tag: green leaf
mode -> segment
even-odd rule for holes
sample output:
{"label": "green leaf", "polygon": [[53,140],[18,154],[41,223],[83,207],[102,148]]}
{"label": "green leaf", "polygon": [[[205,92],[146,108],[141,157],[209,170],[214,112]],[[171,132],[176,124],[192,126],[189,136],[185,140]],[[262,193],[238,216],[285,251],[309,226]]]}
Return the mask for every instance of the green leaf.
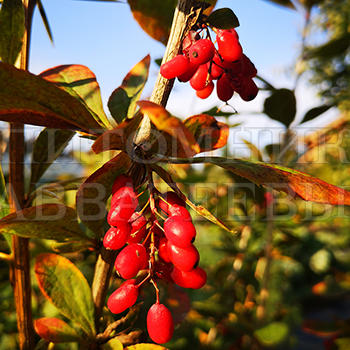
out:
{"label": "green leaf", "polygon": [[337,348],[337,350],[348,350],[350,347],[350,339],[349,337],[345,338],[342,337],[337,339],[333,342],[336,344]]}
{"label": "green leaf", "polygon": [[77,130],[86,132],[95,135],[101,133],[101,128],[85,105],[73,97],[50,82],[26,71],[17,69],[10,65],[0,62],[0,120],[10,122],[16,121],[28,124],[44,126],[52,128]]}
{"label": "green leaf", "polygon": [[240,159],[229,159],[221,157],[197,157],[190,159],[185,159],[167,158],[167,161],[178,164],[209,163],[217,165],[258,185],[269,187],[279,191],[283,191],[292,196],[298,196],[304,200],[327,204],[338,205],[350,205],[350,192],[302,172],[282,166],[260,162],[253,162]]}
{"label": "green leaf", "polygon": [[94,307],[91,290],[85,278],[78,268],[74,264],[64,257],[50,253],[45,253],[37,256],[35,264],[35,273],[40,290],[49,301],[67,318],[82,329],[87,335],[91,337],[95,335],[94,317]]}
{"label": "green leaf", "polygon": [[102,349],[105,350],[123,350],[123,345],[117,338],[113,338],[106,343],[102,345]]}
{"label": "green leaf", "polygon": [[251,153],[252,158],[255,160],[262,161],[262,155],[260,151],[254,144],[247,140],[243,139],[243,141],[250,151]]}
{"label": "green leaf", "polygon": [[223,8],[215,10],[211,13],[207,19],[208,24],[213,27],[221,29],[229,29],[238,27],[240,25],[237,17],[233,11],[229,8]]}
{"label": "green leaf", "polygon": [[41,0],[36,0],[36,4],[37,4],[40,15],[44,25],[47,33],[51,42],[52,44],[53,42],[53,38],[51,29],[47,18],[46,13]]}
{"label": "green leaf", "polygon": [[294,119],[296,114],[296,99],[293,91],[283,88],[284,89],[274,90],[269,97],[265,99],[264,106],[264,111],[269,117],[282,123],[288,127]]}
{"label": "green leaf", "polygon": [[316,107],[309,110],[304,116],[301,122],[299,124],[304,123],[313,119],[324,113],[332,107],[334,107],[331,105],[323,105]]}
{"label": "green leaf", "polygon": [[295,7],[291,0],[264,0],[267,1],[274,3],[278,5],[292,9],[295,9]]}
{"label": "green leaf", "polygon": [[216,117],[227,117],[227,118],[237,113],[238,112],[224,112],[218,107],[212,107],[212,108],[201,113],[204,114],[205,114]]}
{"label": "green leaf", "polygon": [[273,347],[281,343],[285,340],[289,333],[289,329],[287,324],[280,322],[274,322],[264,327],[259,329],[254,332],[254,335],[260,343],[264,346],[269,347]]}
{"label": "green leaf", "polygon": [[39,135],[36,139],[33,146],[31,168],[31,178],[30,180],[31,188],[29,192],[31,193],[32,189],[52,163],[58,158],[74,135],[74,132],[67,130],[51,129],[45,128]]}
{"label": "green leaf", "polygon": [[99,84],[97,82],[95,74],[87,67],[82,65],[62,65],[47,70],[38,75],[46,80],[54,83],[59,87],[83,103],[93,116],[99,125],[105,128],[110,128],[111,125],[104,111],[102,101]]}
{"label": "green leaf", "polygon": [[61,204],[43,204],[43,205],[31,207],[9,214],[0,220],[0,232],[5,234],[18,235],[22,237],[47,239],[51,239],[62,242],[66,241],[89,240],[89,239],[82,231],[77,221],[77,215],[74,209]]}
{"label": "green leaf", "polygon": [[17,57],[20,52],[22,47],[23,37],[25,29],[25,19],[24,8],[21,0],[4,0],[1,7],[0,14],[0,57],[2,61],[11,64],[15,64]]}
{"label": "green leaf", "polygon": [[[7,215],[8,215],[10,211],[10,207],[8,201],[8,196],[6,188],[6,184],[4,176],[2,169],[1,162],[0,164],[0,218],[2,218]],[[4,233],[3,232],[4,238],[5,238],[7,243],[10,248],[12,247],[12,242],[11,235]]]}
{"label": "green leaf", "polygon": [[106,204],[107,200],[111,194],[112,186],[115,178],[119,175],[127,172],[131,165],[131,159],[123,152],[109,161],[87,178],[85,182],[80,187],[76,195],[76,205],[78,214],[84,225],[94,232],[98,238],[104,233],[104,224],[106,216]]}
{"label": "green leaf", "polygon": [[168,350],[168,349],[160,345],[151,344],[147,343],[140,343],[138,344],[129,346],[124,349],[127,350]]}
{"label": "green leaf", "polygon": [[136,108],[136,103],[139,99],[148,78],[150,62],[150,55],[146,55],[140,62],[135,65],[125,77],[123,81],[121,86],[114,90],[109,99],[108,103],[108,107],[111,113],[112,117],[116,120],[118,124],[125,120],[126,118],[130,118],[134,116]]}
{"label": "green leaf", "polygon": [[42,338],[49,342],[55,343],[70,342],[78,342],[82,340],[82,339],[76,331],[65,322],[63,320],[56,318],[52,318],[44,317],[46,318],[41,318],[34,321],[34,328],[37,334]]}

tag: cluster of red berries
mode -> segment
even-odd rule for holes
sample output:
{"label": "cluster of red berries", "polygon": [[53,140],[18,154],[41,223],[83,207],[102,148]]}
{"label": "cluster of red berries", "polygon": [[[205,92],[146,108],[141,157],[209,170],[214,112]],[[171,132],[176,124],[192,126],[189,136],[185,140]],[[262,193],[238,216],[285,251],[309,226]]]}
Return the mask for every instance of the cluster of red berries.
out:
{"label": "cluster of red berries", "polygon": [[237,92],[244,101],[250,101],[254,99],[258,92],[258,88],[252,78],[257,75],[257,71],[254,65],[250,60],[243,52],[237,32],[233,29],[226,30],[216,29],[216,35],[217,49],[209,38],[201,38],[197,32],[191,30],[182,43],[182,53],[160,66],[160,72],[163,77],[167,79],[172,79],[177,77],[180,82],[190,82],[191,87],[196,91],[196,95],[203,99],[208,98],[214,89],[214,80],[217,80],[216,89],[217,95],[220,100],[226,102],[232,98],[234,92]]}
{"label": "cluster of red berries", "polygon": [[[199,261],[199,254],[193,243],[196,235],[196,231],[185,203],[175,192],[168,192],[163,195],[159,195],[157,200],[150,198],[150,214],[148,219],[142,212],[148,211],[137,212],[138,202],[138,195],[135,191],[130,176],[120,175],[114,182],[112,190],[111,208],[106,219],[111,227],[106,233],[103,242],[104,248],[116,250],[123,248],[118,254],[115,263],[115,268],[119,275],[126,281],[110,295],[107,305],[111,313],[120,313],[134,305],[138,297],[140,287],[148,280],[155,288],[157,297],[156,303],[152,305],[147,314],[147,328],[150,338],[156,343],[162,344],[168,342],[172,337],[174,326],[172,315],[166,306],[159,302],[159,291],[156,280],[161,279],[169,282],[173,282],[182,287],[197,289],[202,287],[206,282],[206,274],[204,270],[197,266]],[[147,276],[137,283],[137,278],[140,270],[147,270]],[[156,214],[164,219],[163,226],[158,221]]]}

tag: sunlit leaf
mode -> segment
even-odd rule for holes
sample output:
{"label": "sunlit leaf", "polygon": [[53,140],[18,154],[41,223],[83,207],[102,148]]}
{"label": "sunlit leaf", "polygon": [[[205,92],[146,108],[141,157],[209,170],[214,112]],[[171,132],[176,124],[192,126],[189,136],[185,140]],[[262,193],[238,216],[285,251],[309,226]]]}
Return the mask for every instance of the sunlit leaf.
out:
{"label": "sunlit leaf", "polygon": [[219,122],[213,117],[209,115],[203,114],[198,114],[200,115],[195,115],[188,118],[184,121],[184,124],[187,128],[194,136],[200,148],[201,152],[209,151],[217,149],[225,146],[229,135],[229,128],[225,123]]}
{"label": "sunlit leaf", "polygon": [[0,62],[0,120],[10,122],[16,121],[28,124],[37,125],[60,129],[68,129],[84,131],[91,134],[99,134],[101,131],[101,127],[95,120],[93,116],[82,103],[64,91],[60,89],[52,83],[26,71],[17,69],[10,65]]}
{"label": "sunlit leaf", "polygon": [[136,107],[136,103],[139,99],[148,78],[149,69],[150,63],[150,56],[148,55],[134,66],[130,71],[125,77],[123,81],[121,86],[114,90],[108,101],[108,106],[112,116],[117,122],[117,123],[121,123],[124,119],[133,117],[135,113]]}
{"label": "sunlit leaf", "polygon": [[95,74],[87,67],[82,65],[61,65],[47,70],[38,75],[46,80],[54,83],[63,90],[65,91],[85,104],[101,127],[110,128],[111,126],[105,113],[103,107],[99,84],[97,82]]}
{"label": "sunlit leaf", "polygon": [[254,144],[247,140],[243,139],[243,141],[247,147],[248,147],[251,152],[251,156],[256,160],[262,161],[262,155],[260,151]]}
{"label": "sunlit leaf", "polygon": [[168,350],[168,349],[160,345],[151,344],[145,343],[139,343],[141,344],[132,345],[125,348],[125,350]]}
{"label": "sunlit leaf", "polygon": [[285,340],[289,333],[289,329],[287,324],[280,322],[274,322],[266,326],[255,331],[254,334],[255,336],[258,340],[263,346],[271,347],[275,347],[277,345],[281,343]]}
{"label": "sunlit leaf", "polygon": [[[162,132],[158,137],[158,139],[162,137],[162,134],[171,136],[176,142],[170,145],[171,148],[167,147],[165,151],[173,156],[176,154],[185,154],[188,158],[200,152],[200,148],[191,132],[189,131],[181,120],[171,115],[162,107],[154,103],[147,101],[139,101],[138,104],[142,113],[149,117],[149,118],[158,130]],[[159,144],[168,142],[165,138],[164,140],[159,140]]]}
{"label": "sunlit leaf", "polygon": [[82,340],[78,333],[71,327],[67,323],[60,319],[56,318],[52,318],[44,317],[46,318],[41,318],[34,321],[34,328],[36,332],[39,336],[47,341],[54,343],[71,342],[76,342]]}
{"label": "sunlit leaf", "polygon": [[35,264],[35,274],[41,291],[48,300],[67,318],[82,329],[89,337],[95,335],[94,318],[94,306],[92,298],[91,290],[85,278],[78,268],[74,264],[64,257],[50,253],[45,253],[37,256]]}
{"label": "sunlit leaf", "polygon": [[25,29],[25,19],[24,8],[21,0],[4,0],[1,7],[0,12],[0,59],[4,62],[11,64],[14,64],[20,51],[22,47],[23,37]]}
{"label": "sunlit leaf", "polygon": [[237,17],[233,11],[229,8],[221,8],[214,11],[208,16],[207,21],[210,26],[222,29],[229,29],[238,27],[240,25]]}
{"label": "sunlit leaf", "polygon": [[31,170],[31,177],[30,182],[32,189],[48,168],[58,157],[63,151],[71,139],[74,135],[74,132],[67,130],[63,130],[51,129],[45,128],[39,135],[36,139],[33,145],[32,157]]}
{"label": "sunlit leaf", "polygon": [[123,350],[123,345],[117,338],[113,338],[106,343],[102,345],[102,349],[105,350]]}
{"label": "sunlit leaf", "polygon": [[198,157],[191,159],[174,159],[168,158],[168,161],[181,164],[202,163],[209,163],[217,165],[258,185],[263,185],[281,191],[283,191],[293,196],[298,196],[304,200],[327,204],[340,205],[350,205],[350,192],[302,172],[282,166],[258,162],[252,162],[240,159],[230,159],[219,157]]}
{"label": "sunlit leaf", "polygon": [[31,207],[9,214],[0,220],[0,232],[13,235],[15,234],[23,237],[34,238],[51,239],[62,242],[64,241],[89,240],[89,239],[82,231],[77,221],[77,215],[75,210],[62,204],[43,204],[43,205]]}
{"label": "sunlit leaf", "polygon": [[294,92],[290,90],[283,88],[284,89],[274,90],[269,97],[265,99],[264,106],[264,111],[269,117],[282,123],[288,127],[294,119],[296,114],[296,100]]}
{"label": "sunlit leaf", "polygon": [[86,180],[80,187],[76,196],[76,205],[79,216],[83,223],[97,235],[95,236],[101,236],[103,233],[103,226],[106,216],[106,202],[111,193],[113,183],[116,177],[119,175],[127,172],[131,165],[131,160],[126,154],[122,152],[106,163],[89,177]]}
{"label": "sunlit leaf", "polygon": [[332,107],[331,105],[322,105],[311,109],[308,111],[307,111],[302,120],[300,123],[304,123],[314,119],[315,118],[324,113]]}

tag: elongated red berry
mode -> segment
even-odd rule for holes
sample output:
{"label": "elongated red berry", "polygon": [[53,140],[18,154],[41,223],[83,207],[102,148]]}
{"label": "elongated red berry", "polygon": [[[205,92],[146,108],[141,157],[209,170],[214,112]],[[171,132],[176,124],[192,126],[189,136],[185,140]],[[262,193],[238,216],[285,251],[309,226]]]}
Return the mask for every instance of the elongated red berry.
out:
{"label": "elongated red berry", "polygon": [[124,311],[130,307],[135,304],[138,296],[138,289],[134,282],[130,281],[126,281],[126,283],[122,285],[109,296],[107,303],[108,309],[115,314],[120,313]]}
{"label": "elongated red berry", "polygon": [[122,221],[128,221],[134,212],[137,207],[138,203],[137,195],[132,188],[128,187],[123,187],[113,194],[111,202],[111,208],[108,214],[107,219],[109,225],[113,226],[117,226]]}
{"label": "elongated red berry", "polygon": [[198,251],[194,245],[189,246],[184,248],[179,247],[175,245],[169,240],[167,244],[168,251],[168,255],[171,261],[175,267],[182,271],[190,271],[194,269],[197,265],[199,261],[199,255]]}
{"label": "elongated red berry", "polygon": [[189,60],[193,63],[199,65],[204,64],[210,61],[213,57],[215,52],[215,48],[212,42],[208,39],[201,39],[197,41],[189,48]]}
{"label": "elongated red berry", "polygon": [[144,246],[140,244],[133,243],[125,247],[118,255],[115,262],[115,267],[121,277],[125,279],[129,279],[135,276],[141,270],[147,267],[147,255],[146,250]]}
{"label": "elongated red berry", "polygon": [[120,222],[117,227],[111,227],[106,233],[104,237],[103,244],[105,248],[115,250],[122,248],[126,243],[129,238],[131,231],[131,227],[129,223],[125,222]]}
{"label": "elongated red berry", "polygon": [[243,54],[242,59],[242,65],[243,67],[242,71],[243,75],[249,78],[252,78],[256,76],[257,74],[257,70],[255,66],[247,56]]}
{"label": "elongated red berry", "polygon": [[167,263],[171,261],[168,252],[168,244],[167,246],[168,240],[164,237],[163,236],[160,240],[158,248],[159,257],[165,262],[167,262]]}
{"label": "elongated red berry", "polygon": [[185,73],[189,68],[189,60],[183,55],[178,55],[174,57],[174,58],[167,62],[161,65],[160,70],[161,75],[165,78],[168,79],[172,79],[181,75]]}
{"label": "elongated red berry", "polygon": [[190,84],[193,89],[196,90],[203,90],[210,82],[210,76],[208,72],[208,68],[207,64],[204,64],[199,66],[197,70],[190,80]]}
{"label": "elongated red berry", "polygon": [[230,62],[238,60],[242,57],[243,51],[238,39],[237,39],[236,35],[228,31],[221,31],[217,36],[218,50],[223,59]]}
{"label": "elongated red berry", "polygon": [[188,272],[182,271],[174,267],[173,272],[172,270],[171,276],[174,282],[179,286],[185,288],[198,289],[202,288],[205,284],[207,279],[207,277],[206,273],[202,268],[198,267]]}
{"label": "elongated red berry", "polygon": [[168,215],[174,215],[178,207],[186,208],[186,204],[185,203],[176,193],[172,191],[169,191],[165,193],[159,199],[159,207],[162,211]]}
{"label": "elongated red berry", "polygon": [[130,177],[126,175],[122,174],[123,175],[119,175],[115,180],[112,187],[112,194],[113,194],[119,190],[121,188],[126,186],[131,187],[133,187],[133,183],[131,177]]}
{"label": "elongated red berry", "polygon": [[228,74],[225,73],[218,79],[216,88],[217,92],[217,95],[220,100],[226,102],[231,99],[234,93],[234,91],[231,85],[231,82],[229,77]]}
{"label": "elongated red berry", "polygon": [[242,87],[240,91],[238,92],[241,98],[245,101],[250,101],[254,99],[257,95],[259,90],[254,81],[250,78],[246,78],[242,80]]}
{"label": "elongated red berry", "polygon": [[181,82],[188,82],[193,76],[197,70],[199,66],[199,65],[189,62],[189,66],[188,70],[184,73],[178,76],[178,80]]}
{"label": "elongated red berry", "polygon": [[174,325],[173,320],[171,313],[167,307],[164,304],[156,303],[151,306],[148,312],[147,317],[147,330],[150,337],[155,343],[160,344],[166,343],[170,341],[172,337],[174,329]]}
{"label": "elongated red berry", "polygon": [[171,216],[165,220],[164,225],[164,232],[167,239],[179,247],[187,247],[191,245],[194,240],[196,235],[196,231],[194,226],[192,222],[184,219],[180,216]]}
{"label": "elongated red berry", "polygon": [[130,219],[129,218],[129,223],[131,226],[131,230],[127,243],[131,244],[132,243],[138,243],[144,238],[146,231],[147,220],[146,219],[143,215],[138,212],[134,212]]}
{"label": "elongated red berry", "polygon": [[211,94],[214,88],[214,83],[212,82],[210,82],[205,88],[201,90],[197,90],[196,93],[197,97],[204,99],[208,98]]}

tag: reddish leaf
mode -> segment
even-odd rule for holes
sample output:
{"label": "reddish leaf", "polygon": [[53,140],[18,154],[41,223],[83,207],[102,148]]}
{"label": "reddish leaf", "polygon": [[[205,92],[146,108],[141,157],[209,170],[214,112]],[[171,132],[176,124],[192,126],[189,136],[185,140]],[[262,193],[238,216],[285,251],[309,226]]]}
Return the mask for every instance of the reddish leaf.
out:
{"label": "reddish leaf", "polygon": [[158,144],[158,153],[181,157],[191,157],[200,152],[200,148],[191,132],[187,128],[181,120],[172,116],[162,107],[154,103],[147,101],[139,101],[138,104],[142,113],[151,119],[157,130],[162,131],[156,137]]}
{"label": "reddish leaf", "polygon": [[69,129],[83,131],[92,134],[99,134],[101,131],[101,127],[95,120],[93,116],[87,108],[79,101],[53,84],[45,80],[26,71],[17,69],[10,65],[0,62],[0,120],[10,122],[15,121],[28,124],[37,125],[60,129]]}
{"label": "reddish leaf", "polygon": [[219,122],[212,116],[205,114],[201,114],[199,115],[195,115],[188,118],[184,121],[184,125],[191,131],[198,143],[202,152],[214,150],[222,147],[226,145],[229,134],[229,127],[224,123]]}
{"label": "reddish leaf", "polygon": [[134,133],[139,125],[142,118],[142,115],[138,113],[134,118],[126,120],[116,127],[115,129],[106,131],[99,137],[96,140],[92,146],[92,150],[96,153],[98,153],[109,150],[124,150],[129,152],[127,153],[132,153]]}
{"label": "reddish leaf", "polygon": [[84,224],[99,236],[103,235],[103,225],[106,215],[106,202],[111,193],[113,183],[116,177],[121,174],[127,172],[131,165],[131,159],[123,152],[109,161],[87,178],[85,182],[82,184],[77,192],[76,199],[76,206],[80,218]]}
{"label": "reddish leaf", "polygon": [[340,205],[350,205],[350,192],[302,172],[281,166],[259,162],[254,162],[238,159],[228,159],[220,157],[198,157],[193,159],[169,159],[168,161],[181,164],[194,163],[211,163],[226,169],[259,185],[267,186],[280,191],[283,191],[293,196],[298,196],[304,200],[327,204]]}
{"label": "reddish leaf", "polygon": [[55,83],[58,87],[67,92],[74,97],[81,100],[93,113],[92,114],[101,127],[105,127],[107,128],[111,126],[108,120],[103,108],[99,84],[97,82],[95,74],[87,67],[82,65],[61,65],[47,70],[38,75],[48,81]]}
{"label": "reddish leaf", "polygon": [[60,311],[60,313],[69,319],[82,329],[89,337],[95,335],[94,316],[94,306],[90,287],[84,276],[76,266],[66,258],[57,254],[45,253],[37,256],[34,268],[39,287],[44,296]]}
{"label": "reddish leaf", "polygon": [[56,318],[52,318],[44,317],[46,318],[41,318],[34,321],[34,327],[37,334],[42,338],[49,342],[55,343],[70,342],[76,342],[82,340],[76,331],[65,322],[63,320]]}
{"label": "reddish leaf", "polygon": [[[128,0],[132,12],[135,19],[139,24],[143,30],[153,38],[165,44],[167,42],[175,8],[178,2],[177,0],[155,0],[151,1],[147,0]],[[204,14],[209,15],[217,0],[208,0],[204,1],[211,4],[212,6],[205,10]]]}

